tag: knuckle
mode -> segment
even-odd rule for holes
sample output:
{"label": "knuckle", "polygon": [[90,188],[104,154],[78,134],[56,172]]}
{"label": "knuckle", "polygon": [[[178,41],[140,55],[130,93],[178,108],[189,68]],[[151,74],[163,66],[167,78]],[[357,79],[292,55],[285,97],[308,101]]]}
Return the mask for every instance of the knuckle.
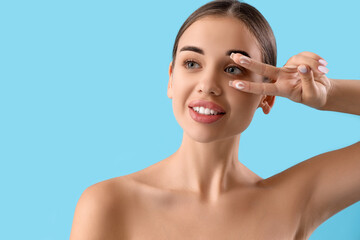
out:
{"label": "knuckle", "polygon": [[294,63],[299,62],[299,59],[302,57],[299,55],[296,55],[292,56],[289,60],[289,62],[296,62]]}
{"label": "knuckle", "polygon": [[281,68],[276,68],[275,71],[275,77],[276,79],[279,78],[281,72]]}
{"label": "knuckle", "polygon": [[263,84],[261,87],[261,94],[263,95],[267,94],[266,84]]}
{"label": "knuckle", "polygon": [[253,86],[250,82],[247,87],[247,89],[251,92],[253,90]]}
{"label": "knuckle", "polygon": [[310,68],[311,66],[311,71],[312,69],[315,73],[317,69],[318,71],[318,67],[320,64],[316,61],[314,60],[311,64]]}
{"label": "knuckle", "polygon": [[289,61],[295,61],[298,57],[298,55],[293,55],[295,56],[290,57]]}
{"label": "knuckle", "polygon": [[312,77],[308,71],[307,73],[302,75],[301,79],[307,81],[307,82],[312,80]]}
{"label": "knuckle", "polygon": [[308,51],[304,51],[303,53],[302,51],[302,55],[315,59],[320,59],[321,57],[315,53],[313,52]]}

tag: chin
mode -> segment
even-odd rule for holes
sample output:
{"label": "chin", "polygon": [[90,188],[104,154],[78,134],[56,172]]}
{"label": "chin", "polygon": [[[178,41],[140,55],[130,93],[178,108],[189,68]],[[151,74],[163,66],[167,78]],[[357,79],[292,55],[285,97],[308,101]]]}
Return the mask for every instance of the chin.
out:
{"label": "chin", "polygon": [[184,117],[182,116],[178,116],[174,111],[175,118],[185,134],[190,138],[195,141],[201,143],[206,143],[215,142],[221,140],[238,136],[247,128],[251,120],[252,119],[246,119],[246,121],[242,121],[238,120],[235,126],[232,124],[228,123],[229,119],[222,119],[224,122],[217,124],[216,122],[211,124],[197,123],[189,116]]}
{"label": "chin", "polygon": [[188,137],[197,142],[202,143],[207,143],[214,142],[230,137],[228,136],[224,136],[223,132],[219,130],[217,131],[212,130],[204,131],[203,129],[199,128],[197,129],[193,128],[187,129],[183,128],[184,132]]}

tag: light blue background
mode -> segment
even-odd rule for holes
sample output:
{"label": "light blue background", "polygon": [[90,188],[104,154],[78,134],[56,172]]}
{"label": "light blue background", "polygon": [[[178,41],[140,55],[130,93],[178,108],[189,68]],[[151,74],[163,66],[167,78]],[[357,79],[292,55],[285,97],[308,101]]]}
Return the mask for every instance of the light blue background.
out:
{"label": "light blue background", "polygon": [[[181,142],[182,132],[173,115],[171,101],[166,95],[168,76],[168,65],[171,60],[172,47],[177,31],[188,15],[208,1],[183,0],[179,1],[47,1],[43,0],[23,1],[0,1],[0,187],[1,191],[0,214],[0,239],[69,239],[75,206],[82,192],[91,185],[104,180],[141,170],[167,157],[176,151]],[[277,98],[272,112],[266,116],[258,109],[251,126],[242,134],[239,157],[244,164],[263,178],[269,177],[315,155],[349,145],[360,140],[360,116],[339,113],[318,111],[285,99]],[[278,66],[282,66],[289,57],[302,51],[314,51],[329,62],[329,77],[360,79],[360,60],[359,1],[315,1],[311,0],[295,1],[250,1],[268,20],[274,31],[278,45]],[[310,239],[360,239],[360,202],[335,215],[318,228]]]}

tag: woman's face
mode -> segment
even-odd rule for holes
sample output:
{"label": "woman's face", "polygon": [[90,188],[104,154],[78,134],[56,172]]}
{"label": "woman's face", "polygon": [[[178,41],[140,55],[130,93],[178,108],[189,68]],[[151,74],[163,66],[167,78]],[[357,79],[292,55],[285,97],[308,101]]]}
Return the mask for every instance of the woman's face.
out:
{"label": "woman's face", "polygon": [[[237,19],[232,17],[228,17],[208,16],[196,21],[184,32],[179,41],[173,70],[170,63],[169,72],[170,76],[168,88],[168,97],[172,99],[173,110],[176,119],[185,132],[193,139],[200,142],[209,142],[226,138],[239,134],[247,128],[253,117],[255,110],[260,106],[263,101],[266,101],[265,96],[246,93],[237,90],[229,86],[229,81],[239,79],[248,81],[261,82],[263,78],[235,64],[229,56],[231,52],[241,51],[246,53],[253,59],[261,62],[261,54],[256,40],[243,23]],[[199,122],[198,119],[205,115],[196,114],[189,105],[195,100],[203,100],[212,102],[220,106],[226,112],[220,119],[210,123]]]}

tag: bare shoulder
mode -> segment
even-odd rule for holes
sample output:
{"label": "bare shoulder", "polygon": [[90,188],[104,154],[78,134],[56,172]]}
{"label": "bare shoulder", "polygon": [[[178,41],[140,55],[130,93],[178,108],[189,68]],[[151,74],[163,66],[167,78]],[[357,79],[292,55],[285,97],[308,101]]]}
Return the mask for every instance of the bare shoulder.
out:
{"label": "bare shoulder", "polygon": [[131,189],[130,184],[126,177],[122,176],[97,183],[85,189],[79,199],[76,207],[71,231],[70,240],[93,239],[114,239],[119,237],[117,230],[122,221],[122,216],[126,214],[126,210],[129,202],[131,202],[129,194],[131,194]]}

